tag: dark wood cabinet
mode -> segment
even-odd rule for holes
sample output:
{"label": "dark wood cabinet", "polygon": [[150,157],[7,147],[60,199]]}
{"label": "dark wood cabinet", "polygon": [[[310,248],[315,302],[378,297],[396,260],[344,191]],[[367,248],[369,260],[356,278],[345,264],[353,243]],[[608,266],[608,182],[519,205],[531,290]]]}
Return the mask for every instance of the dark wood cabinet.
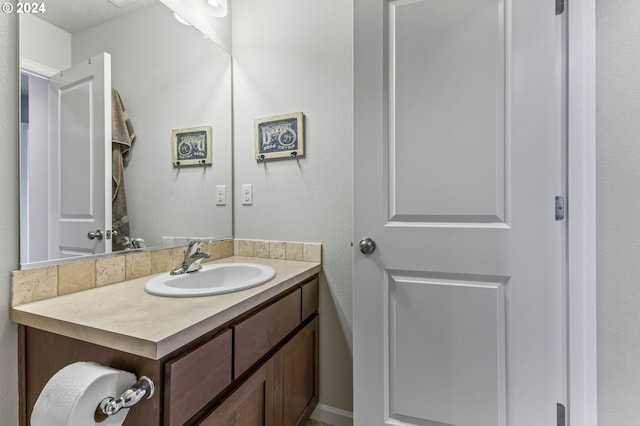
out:
{"label": "dark wood cabinet", "polygon": [[318,401],[318,277],[313,277],[247,313],[178,350],[160,360],[154,360],[20,325],[20,343],[21,377],[20,395],[21,405],[21,426],[27,426],[36,399],[48,380],[63,367],[76,361],[92,361],[150,377],[156,385],[156,395],[132,408],[124,421],[124,426],[230,425],[239,426],[293,426],[305,423]]}
{"label": "dark wood cabinet", "polygon": [[239,377],[280,342],[301,323],[301,288],[293,292],[247,318],[232,327],[234,331],[234,379]]}
{"label": "dark wood cabinet", "polygon": [[168,361],[165,366],[165,418],[170,426],[183,424],[191,418],[203,408],[232,382],[232,330],[228,329],[217,337],[184,355]]}
{"label": "dark wood cabinet", "polygon": [[318,318],[317,316],[274,355],[275,367],[276,425],[304,425],[318,401],[318,368],[319,364],[318,353]]}
{"label": "dark wood cabinet", "polygon": [[20,426],[26,426],[31,424],[30,418],[33,407],[41,391],[52,376],[61,369],[70,364],[81,361],[92,361],[114,368],[132,372],[138,377],[143,375],[151,378],[159,392],[153,398],[140,402],[138,407],[131,409],[128,414],[124,426],[144,426],[161,425],[163,402],[161,396],[164,385],[163,367],[162,362],[146,358],[29,327],[20,326],[19,340],[20,394]]}
{"label": "dark wood cabinet", "polygon": [[266,362],[236,389],[229,394],[217,407],[206,416],[198,426],[274,426],[274,399],[275,394],[274,381],[274,363],[271,359]]}
{"label": "dark wood cabinet", "polygon": [[272,425],[283,426],[291,426],[304,425],[318,402],[318,315],[312,315],[301,330],[292,337],[287,343],[250,375],[206,416],[199,426],[268,426]]}

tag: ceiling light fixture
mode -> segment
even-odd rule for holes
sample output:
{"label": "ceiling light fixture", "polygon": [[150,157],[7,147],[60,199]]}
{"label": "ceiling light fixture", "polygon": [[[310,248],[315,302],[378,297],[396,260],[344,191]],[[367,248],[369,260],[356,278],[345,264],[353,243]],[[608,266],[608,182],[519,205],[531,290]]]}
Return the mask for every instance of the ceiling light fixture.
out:
{"label": "ceiling light fixture", "polygon": [[134,3],[138,1],[139,0],[107,0],[116,6],[120,8],[124,7],[132,3]]}
{"label": "ceiling light fixture", "polygon": [[179,14],[174,12],[174,18],[179,22],[184,25],[191,26],[191,24],[181,16]]}
{"label": "ceiling light fixture", "polygon": [[190,25],[199,31],[207,38],[213,41],[227,51],[231,50],[230,41],[230,11],[226,8],[231,7],[230,0],[159,0],[164,4],[170,8],[174,13],[175,19],[183,24]]}
{"label": "ceiling light fixture", "polygon": [[227,0],[207,0],[209,7],[208,14],[215,17],[223,17],[227,15],[228,11]]}

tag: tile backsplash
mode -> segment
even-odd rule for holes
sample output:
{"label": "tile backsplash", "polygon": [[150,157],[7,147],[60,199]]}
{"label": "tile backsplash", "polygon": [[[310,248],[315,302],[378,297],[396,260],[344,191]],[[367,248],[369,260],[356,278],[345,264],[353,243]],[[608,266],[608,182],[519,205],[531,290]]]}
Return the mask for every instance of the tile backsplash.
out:
{"label": "tile backsplash", "polygon": [[322,243],[314,243],[292,242],[258,240],[236,239],[234,242],[234,255],[241,256],[286,260],[303,261],[321,263],[322,257]]}
{"label": "tile backsplash", "polygon": [[[28,303],[102,286],[173,270],[184,258],[185,246],[172,248],[118,255],[92,260],[74,262],[25,270],[14,271],[12,283],[12,307]],[[321,263],[322,247],[321,243],[312,243],[237,239],[210,242],[203,245],[203,250],[212,256],[206,261],[211,261],[233,256],[233,255],[251,257],[314,262]]]}

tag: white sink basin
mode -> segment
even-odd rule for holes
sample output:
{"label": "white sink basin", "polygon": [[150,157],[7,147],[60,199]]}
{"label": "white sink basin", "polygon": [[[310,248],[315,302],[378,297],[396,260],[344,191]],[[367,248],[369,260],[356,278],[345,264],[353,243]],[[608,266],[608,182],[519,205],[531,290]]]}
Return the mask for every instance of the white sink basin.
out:
{"label": "white sink basin", "polygon": [[250,263],[223,263],[205,265],[199,271],[178,275],[163,274],[150,279],[145,286],[145,291],[151,295],[170,297],[188,297],[207,296],[240,291],[261,285],[273,279],[276,274],[274,269],[268,266]]}

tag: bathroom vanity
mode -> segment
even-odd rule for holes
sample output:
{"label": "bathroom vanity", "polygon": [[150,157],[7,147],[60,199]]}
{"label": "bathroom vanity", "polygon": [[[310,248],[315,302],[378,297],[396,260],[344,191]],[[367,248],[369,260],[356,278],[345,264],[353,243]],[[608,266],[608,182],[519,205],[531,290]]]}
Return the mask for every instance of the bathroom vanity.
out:
{"label": "bathroom vanity", "polygon": [[300,425],[306,422],[318,401],[318,278],[320,263],[248,258],[235,256],[219,262],[250,262],[267,264],[276,270],[276,278],[260,287],[223,295],[193,298],[168,298],[149,295],[143,291],[148,277],[18,306],[12,309],[12,320],[20,324],[20,401],[21,425],[28,425],[34,403],[47,381],[64,366],[79,361],[91,361],[151,378],[157,387],[155,395],[131,408],[124,424],[129,426],[220,425]]}

